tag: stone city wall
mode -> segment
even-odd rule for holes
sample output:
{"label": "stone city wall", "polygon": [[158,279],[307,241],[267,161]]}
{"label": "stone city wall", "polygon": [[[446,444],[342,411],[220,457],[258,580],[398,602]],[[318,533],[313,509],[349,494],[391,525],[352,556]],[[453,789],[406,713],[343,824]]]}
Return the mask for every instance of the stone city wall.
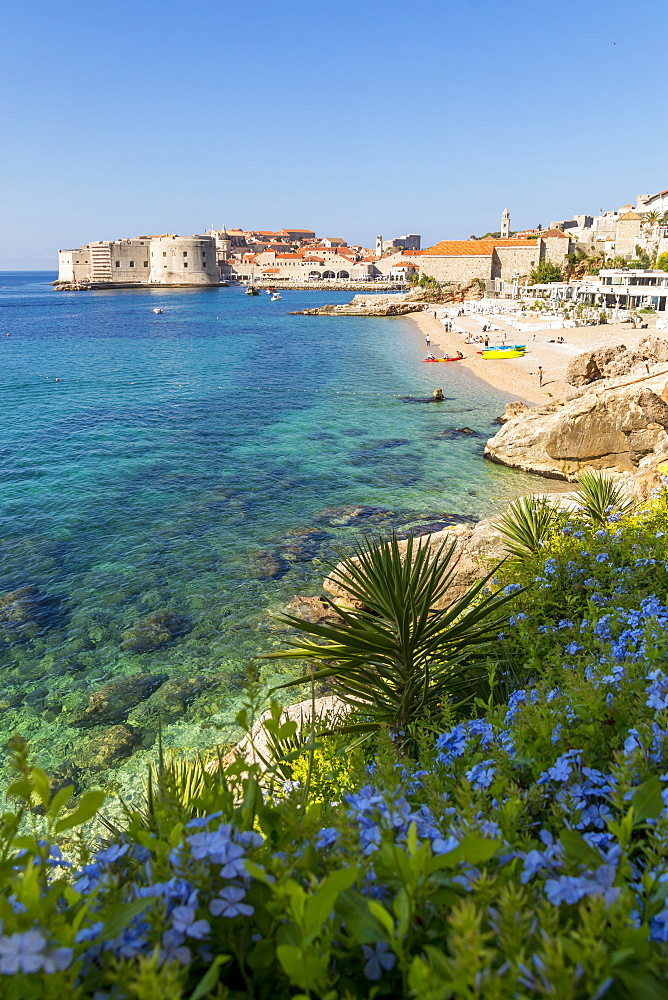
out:
{"label": "stone city wall", "polygon": [[149,251],[149,240],[125,240],[110,242],[111,280],[126,283],[147,283],[149,279],[150,266]]}
{"label": "stone city wall", "polygon": [[513,246],[503,247],[497,246],[494,252],[492,260],[492,271],[490,277],[510,281],[516,272],[520,277],[527,276],[540,259],[541,247],[538,245],[523,247]]}
{"label": "stone city wall", "polygon": [[449,256],[438,257],[434,256],[424,256],[406,257],[406,261],[412,261],[418,265],[421,273],[434,278],[439,281],[461,283],[477,278],[487,280],[492,277],[492,255],[466,256],[461,257]]}

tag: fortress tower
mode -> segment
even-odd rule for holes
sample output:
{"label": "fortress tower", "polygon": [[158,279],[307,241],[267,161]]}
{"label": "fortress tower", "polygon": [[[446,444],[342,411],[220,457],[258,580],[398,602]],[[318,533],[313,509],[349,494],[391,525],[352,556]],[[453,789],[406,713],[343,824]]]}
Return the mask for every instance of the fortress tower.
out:
{"label": "fortress tower", "polygon": [[508,239],[510,236],[510,214],[508,208],[506,207],[503,212],[502,216],[501,225],[501,239]]}
{"label": "fortress tower", "polygon": [[381,257],[383,253],[383,242],[382,235],[377,235],[376,240],[376,254],[377,258]]}

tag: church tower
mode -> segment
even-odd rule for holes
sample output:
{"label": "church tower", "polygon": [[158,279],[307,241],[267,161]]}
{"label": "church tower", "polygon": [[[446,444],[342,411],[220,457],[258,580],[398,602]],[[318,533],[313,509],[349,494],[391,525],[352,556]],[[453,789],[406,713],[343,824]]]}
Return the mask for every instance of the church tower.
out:
{"label": "church tower", "polygon": [[510,214],[508,208],[506,207],[503,212],[502,216],[501,225],[501,239],[508,239],[510,236]]}
{"label": "church tower", "polygon": [[376,254],[377,258],[382,257],[383,251],[383,242],[382,235],[377,235],[376,240]]}

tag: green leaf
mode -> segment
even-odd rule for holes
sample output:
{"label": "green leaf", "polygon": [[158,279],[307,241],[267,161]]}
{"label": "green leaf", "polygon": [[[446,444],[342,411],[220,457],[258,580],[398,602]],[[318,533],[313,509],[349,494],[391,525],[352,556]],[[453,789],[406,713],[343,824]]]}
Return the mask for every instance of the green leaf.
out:
{"label": "green leaf", "polygon": [[616,971],[616,977],[620,979],[631,997],[646,1000],[668,1000],[668,988],[658,981],[650,972],[637,969],[633,971],[624,968]]}
{"label": "green leaf", "polygon": [[580,861],[591,867],[599,868],[601,862],[601,858],[599,853],[589,845],[577,831],[565,829],[560,833],[560,840],[567,855],[572,858]]}
{"label": "green leaf", "polygon": [[378,921],[386,932],[389,940],[391,941],[395,939],[395,926],[393,918],[387,911],[383,905],[374,900],[368,900],[369,911]]}
{"label": "green leaf", "polygon": [[641,823],[648,819],[658,818],[664,807],[662,796],[662,785],[659,777],[655,775],[641,784],[632,797],[631,802],[634,812],[634,825]]}
{"label": "green leaf", "polygon": [[333,910],[336,900],[341,892],[350,888],[357,878],[358,872],[356,867],[341,869],[332,873],[325,879],[314,893],[307,898],[304,909],[304,928],[307,939],[312,938],[321,928]]}
{"label": "green leaf", "polygon": [[371,944],[386,939],[386,935],[381,927],[378,918],[370,911],[368,899],[355,890],[348,890],[341,893],[336,904],[336,910],[341,916],[345,924],[347,932],[360,944]]}
{"label": "green leaf", "polygon": [[470,835],[462,840],[458,846],[448,853],[434,857],[429,866],[434,871],[443,868],[453,867],[463,862],[475,865],[489,860],[497,851],[501,845],[500,841],[474,835]]}
{"label": "green leaf", "polygon": [[79,804],[75,810],[67,816],[57,822],[55,829],[56,833],[84,824],[95,816],[102,805],[106,797],[105,793],[100,790],[93,790],[84,794]]}
{"label": "green leaf", "polygon": [[101,941],[110,941],[115,939],[131,922],[134,918],[155,901],[156,897],[147,897],[129,902],[112,904],[104,910],[104,929],[99,939]]}
{"label": "green leaf", "polygon": [[189,1000],[200,1000],[213,990],[219,981],[220,969],[222,965],[230,961],[231,956],[227,955],[218,955],[214,960],[202,979],[190,996]]}
{"label": "green leaf", "polygon": [[55,794],[51,800],[48,811],[49,815],[54,818],[57,817],[60,812],[67,804],[74,792],[74,785],[66,785]]}

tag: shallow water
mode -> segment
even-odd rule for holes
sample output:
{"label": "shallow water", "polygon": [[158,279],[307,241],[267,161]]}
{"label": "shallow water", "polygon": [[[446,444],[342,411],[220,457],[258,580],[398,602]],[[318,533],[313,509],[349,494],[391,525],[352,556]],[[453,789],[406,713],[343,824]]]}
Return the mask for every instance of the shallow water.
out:
{"label": "shallow water", "polygon": [[[51,273],[0,274],[0,474],[2,486],[0,541],[0,739],[20,730],[45,766],[65,770],[114,767],[131,752],[117,779],[142,765],[162,716],[165,744],[202,749],[233,738],[245,662],[280,640],[266,612],[281,609],[294,594],[317,593],[326,562],[362,531],[400,530],[457,516],[478,517],[537,480],[483,461],[481,449],[507,399],[456,366],[423,366],[424,340],[409,319],[289,317],[287,311],[350,298],[347,293],[285,291],[281,303],[244,295],[240,288],[62,293],[50,289]],[[113,680],[145,674],[166,676],[178,682],[153,692],[151,678],[114,695],[98,710],[91,710],[88,696]],[[406,397],[428,397],[439,384],[448,398],[441,404],[406,402]],[[360,516],[318,513],[346,505],[366,505]],[[265,667],[268,684],[294,668]],[[156,614],[139,634],[128,630]],[[448,436],[465,425],[476,434]]]}

